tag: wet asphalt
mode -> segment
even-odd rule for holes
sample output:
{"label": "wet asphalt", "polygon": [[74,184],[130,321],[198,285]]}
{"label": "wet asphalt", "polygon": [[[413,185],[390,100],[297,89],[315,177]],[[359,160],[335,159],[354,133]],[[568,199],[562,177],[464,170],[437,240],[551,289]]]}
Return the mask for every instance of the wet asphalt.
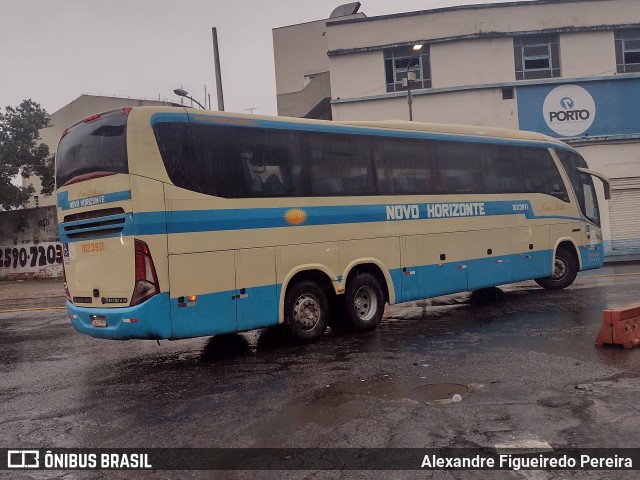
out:
{"label": "wet asphalt", "polygon": [[[65,310],[48,308],[46,302],[30,300],[3,301],[0,310],[0,448],[273,447],[521,447],[525,446],[578,447],[636,447],[640,442],[640,349],[628,350],[618,347],[594,347],[594,340],[602,322],[602,310],[640,301],[640,264],[628,264],[580,274],[572,288],[558,292],[545,291],[530,281],[472,294],[461,294],[390,307],[378,330],[363,334],[336,334],[328,331],[321,341],[310,345],[291,344],[277,331],[266,330],[235,335],[170,342],[97,340],[77,333],[71,327]],[[7,478],[358,478],[638,478],[626,472],[459,472],[452,471],[424,472],[33,472],[7,476]],[[44,310],[19,310],[36,304]],[[450,401],[457,392],[462,401]]]}

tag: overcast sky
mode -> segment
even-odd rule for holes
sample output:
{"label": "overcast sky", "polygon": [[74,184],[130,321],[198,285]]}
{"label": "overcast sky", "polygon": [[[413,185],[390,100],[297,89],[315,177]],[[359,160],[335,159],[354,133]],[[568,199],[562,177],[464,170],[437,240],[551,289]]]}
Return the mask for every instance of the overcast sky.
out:
{"label": "overcast sky", "polygon": [[[240,112],[253,107],[258,114],[276,114],[275,79],[273,60],[272,28],[327,18],[335,7],[349,1],[341,0],[0,0],[0,107],[19,104],[23,99],[31,98],[52,113],[84,93],[139,98],[178,100],[172,89],[182,87],[204,104],[204,84],[211,93],[212,105],[216,106],[211,27],[217,27],[221,61],[222,79],[226,110]],[[502,0],[362,0],[360,11],[372,16],[466,4],[497,3]]]}

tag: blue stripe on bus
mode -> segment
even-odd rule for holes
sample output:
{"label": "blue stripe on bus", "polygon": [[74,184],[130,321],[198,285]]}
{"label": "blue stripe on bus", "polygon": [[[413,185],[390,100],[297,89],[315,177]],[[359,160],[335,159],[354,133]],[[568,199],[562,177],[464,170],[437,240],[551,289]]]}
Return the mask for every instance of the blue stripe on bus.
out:
{"label": "blue stripe on bus", "polygon": [[156,113],[151,116],[150,122],[152,126],[158,123],[167,122],[190,123],[227,126],[249,127],[293,131],[307,131],[325,133],[350,134],[368,136],[376,136],[411,139],[425,139],[486,144],[498,144],[516,146],[526,146],[542,148],[557,148],[575,151],[571,146],[550,142],[543,138],[538,140],[513,139],[497,137],[485,137],[462,134],[427,132],[412,130],[395,130],[371,126],[349,125],[341,125],[329,122],[322,124],[260,119],[251,119],[222,116],[209,116],[200,114],[172,113]]}
{"label": "blue stripe on bus", "polygon": [[[103,238],[132,235],[143,235],[193,233],[271,228],[369,223],[442,219],[473,217],[486,217],[506,215],[523,215],[528,219],[561,219],[583,221],[580,217],[535,215],[529,200],[509,201],[459,202],[447,202],[404,204],[392,204],[302,207],[202,210],[134,213],[131,218],[127,217],[121,232],[99,237]],[[286,221],[286,213],[294,209],[303,211],[307,217],[301,225],[292,225]],[[482,213],[478,208],[466,208],[446,214],[436,208],[443,205],[483,205]],[[68,238],[63,228],[68,224],[62,223],[60,230],[61,242],[81,241]],[[416,211],[410,209],[414,206],[418,207]],[[95,222],[94,218],[86,222]]]}
{"label": "blue stripe on bus", "polygon": [[74,200],[69,200],[68,195],[68,191],[58,192],[57,197],[57,205],[63,210],[68,210],[78,208],[122,201],[131,199],[131,193],[130,189],[125,191],[121,191],[104,194],[85,197]]}

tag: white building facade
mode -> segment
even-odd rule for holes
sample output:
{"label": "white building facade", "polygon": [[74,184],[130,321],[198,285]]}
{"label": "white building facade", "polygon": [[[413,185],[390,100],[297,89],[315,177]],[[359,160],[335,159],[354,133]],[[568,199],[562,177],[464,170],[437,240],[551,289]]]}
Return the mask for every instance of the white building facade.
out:
{"label": "white building facade", "polygon": [[[580,150],[591,168],[611,177],[613,188],[610,202],[599,191],[606,255],[621,257],[640,254],[640,73],[640,2],[636,0],[538,0],[476,5],[370,17],[361,13],[273,30],[279,114],[316,117],[323,102],[332,108],[321,117],[337,120],[365,120],[409,119],[406,78],[409,71],[414,121],[492,126],[537,131],[563,140]],[[423,45],[419,51],[412,49],[416,45]]]}

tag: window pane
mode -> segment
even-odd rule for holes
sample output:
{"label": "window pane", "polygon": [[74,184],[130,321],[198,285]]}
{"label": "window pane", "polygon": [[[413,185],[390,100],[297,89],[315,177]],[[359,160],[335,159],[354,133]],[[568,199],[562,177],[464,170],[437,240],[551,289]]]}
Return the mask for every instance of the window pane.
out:
{"label": "window pane", "polygon": [[523,52],[525,57],[542,56],[549,56],[549,48],[548,43],[544,45],[536,46],[529,46],[523,47]]}
{"label": "window pane", "polygon": [[630,50],[640,50],[640,39],[634,40],[632,40],[626,39],[624,44],[627,51]]}
{"label": "window pane", "polygon": [[525,70],[548,69],[550,67],[548,58],[543,58],[545,59],[535,59],[531,60],[525,59]]}
{"label": "window pane", "polygon": [[520,173],[520,164],[521,148],[515,147],[508,147],[496,145],[479,145],[477,151],[479,161],[481,166],[483,189],[483,193],[494,194],[515,193],[523,191]]}
{"label": "window pane", "polygon": [[386,84],[390,84],[394,83],[393,68],[393,64],[392,60],[386,60],[385,62],[385,66]]}
{"label": "window pane", "polygon": [[558,150],[556,152],[569,178],[575,192],[580,209],[586,217],[592,221],[597,225],[600,225],[598,205],[597,199],[591,176],[577,170],[577,167],[587,168],[587,164],[581,156],[565,150]]}
{"label": "window pane", "polygon": [[316,196],[359,195],[371,195],[375,194],[374,180],[371,168],[371,161],[368,137],[312,133],[307,135],[308,161],[311,184],[311,195]]}
{"label": "window pane", "polygon": [[437,188],[438,193],[447,194],[461,194],[482,193],[483,188],[482,183],[482,176],[481,165],[477,153],[478,145],[469,143],[437,142],[434,146],[435,156],[437,160],[438,171]]}
{"label": "window pane", "polygon": [[375,161],[380,193],[392,195],[415,194],[424,194],[433,193],[432,182],[432,155],[430,149],[430,143],[426,141],[406,140],[395,140],[387,139],[376,144],[375,148]]}
{"label": "window pane", "polygon": [[624,57],[626,65],[627,64],[640,64],[640,51],[636,51],[638,52],[626,52]]}
{"label": "window pane", "polygon": [[294,132],[274,130],[246,128],[240,130],[239,157],[242,171],[250,188],[249,196],[262,197],[287,196],[302,194],[301,171],[300,157],[294,154],[297,150],[297,137]]}
{"label": "window pane", "polygon": [[200,193],[227,198],[266,197],[303,194],[298,139],[296,132],[279,131],[253,128],[167,122],[154,125],[154,131],[168,176],[176,186]]}
{"label": "window pane", "polygon": [[524,79],[538,79],[551,78],[551,72],[548,70],[529,70],[524,72]]}
{"label": "window pane", "polygon": [[521,170],[524,178],[524,183],[525,191],[531,193],[541,193],[553,196],[566,202],[570,201],[561,176],[553,159],[546,149],[538,149],[528,148],[522,150]]}

